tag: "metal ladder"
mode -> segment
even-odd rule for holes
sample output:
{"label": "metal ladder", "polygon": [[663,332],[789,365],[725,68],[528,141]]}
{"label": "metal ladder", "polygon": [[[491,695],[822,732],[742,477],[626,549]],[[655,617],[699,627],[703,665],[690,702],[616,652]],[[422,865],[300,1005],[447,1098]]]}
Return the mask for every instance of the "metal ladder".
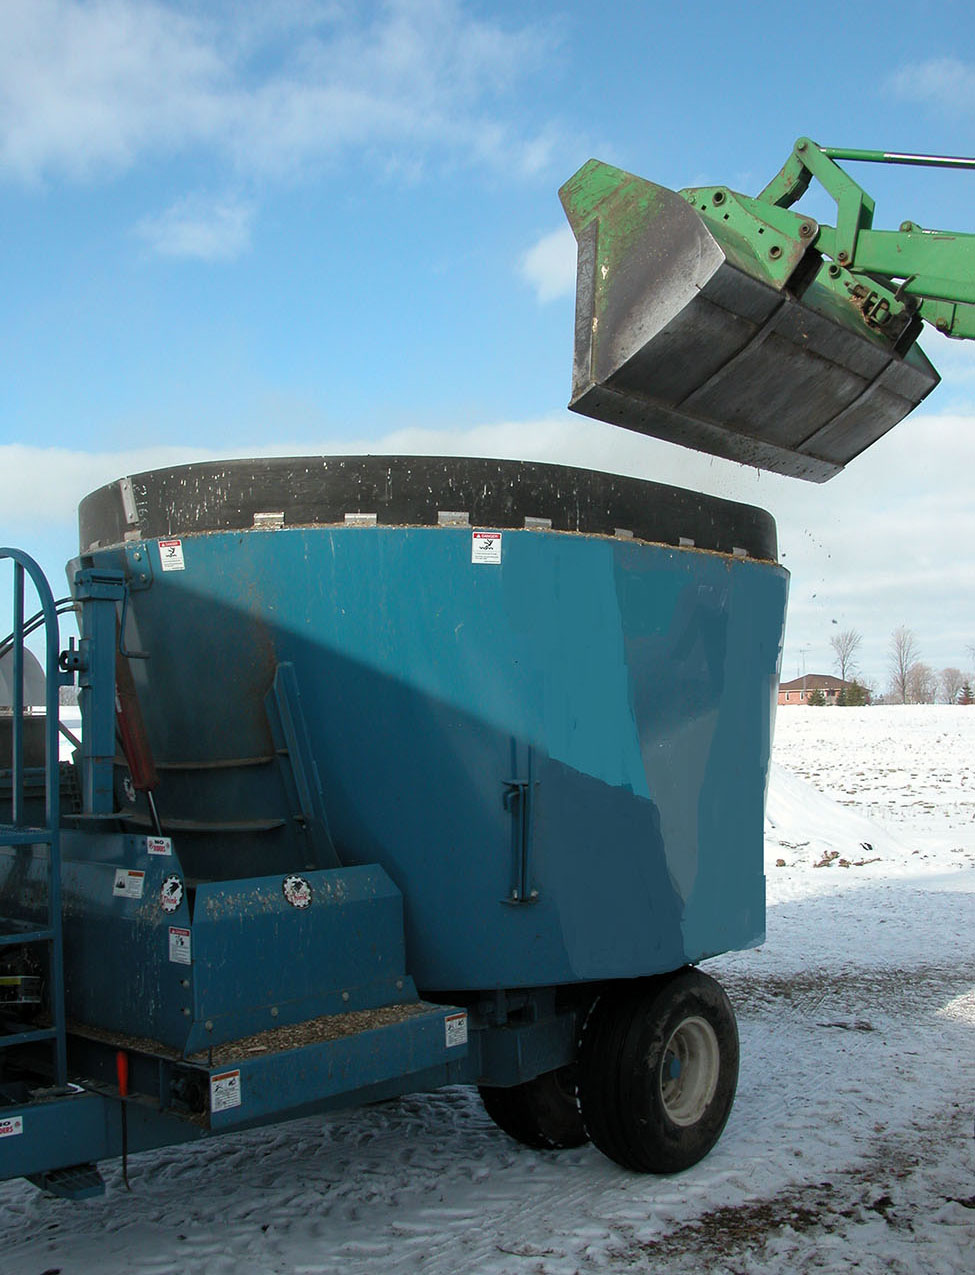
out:
{"label": "metal ladder", "polygon": [[[48,1040],[53,1051],[53,1084],[63,1090],[67,1081],[62,924],[61,907],[59,723],[59,688],[63,679],[59,670],[59,635],[56,606],[48,583],[39,565],[21,550],[0,547],[0,558],[13,560],[11,823],[0,823],[0,847],[49,848],[46,858],[47,896],[46,920],[39,922],[0,916],[0,949],[38,943],[48,946],[48,1008],[51,1026],[0,1032],[0,1050]],[[25,624],[24,609],[25,574],[29,575],[39,600],[45,633],[45,811],[43,827],[30,826],[26,821],[23,734],[24,687],[23,682]]]}

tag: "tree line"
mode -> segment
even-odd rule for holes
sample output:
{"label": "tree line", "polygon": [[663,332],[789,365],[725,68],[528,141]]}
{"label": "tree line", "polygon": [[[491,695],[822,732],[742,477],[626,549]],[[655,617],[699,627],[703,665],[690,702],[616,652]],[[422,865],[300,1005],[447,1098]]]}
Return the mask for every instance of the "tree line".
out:
{"label": "tree line", "polygon": [[[906,625],[899,625],[891,634],[888,649],[888,684],[886,690],[878,695],[876,687],[866,679],[858,678],[857,656],[863,637],[856,629],[843,630],[830,638],[830,645],[834,654],[834,665],[841,680],[848,684],[837,702],[848,705],[875,702],[909,704],[945,703],[975,705],[975,674],[952,666],[936,670],[922,660],[920,646],[916,633]],[[966,648],[968,658],[975,666],[975,642]]]}

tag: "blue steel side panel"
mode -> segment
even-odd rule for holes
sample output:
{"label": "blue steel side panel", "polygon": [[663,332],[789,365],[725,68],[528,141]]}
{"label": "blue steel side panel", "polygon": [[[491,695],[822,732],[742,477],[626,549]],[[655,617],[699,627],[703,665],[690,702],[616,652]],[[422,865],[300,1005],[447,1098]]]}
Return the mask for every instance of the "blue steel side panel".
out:
{"label": "blue steel side panel", "polygon": [[285,899],[282,876],[200,884],[195,891],[192,931],[193,955],[194,1026],[186,1045],[187,1052],[323,1014],[374,1007],[414,998],[413,980],[406,978],[401,895],[383,870],[373,865],[304,873],[312,898],[307,907],[297,909]]}
{"label": "blue steel side panel", "polygon": [[[188,1030],[192,1001],[187,975],[190,968],[169,961],[169,927],[190,928],[190,917],[186,895],[172,914],[164,911],[160,903],[163,884],[169,875],[183,875],[177,857],[148,855],[145,838],[104,832],[83,833],[66,829],[63,835],[63,899],[66,999],[69,1020],[133,1036],[144,1036],[178,1052]],[[142,872],[141,898],[117,890],[118,875]]]}
{"label": "blue steel side panel", "polygon": [[[343,862],[381,863],[405,896],[408,968],[425,990],[527,986],[652,973],[759,940],[763,930],[762,814],[788,577],[778,565],[622,540],[536,531],[504,531],[501,565],[471,562],[471,531],[455,528],[340,527],[207,534],[184,538],[185,572],[155,572],[153,586],[131,598],[138,645],[153,654],[135,670],[156,757],[197,760],[259,753],[268,739],[263,701],[278,663],[293,663],[334,840]],[[514,838],[506,786],[529,745],[534,759],[533,877],[538,902],[510,907]],[[220,772],[213,772],[213,800],[219,800]]]}
{"label": "blue steel side panel", "polygon": [[[446,1025],[459,1011],[448,1007],[432,1007],[400,1022],[341,1038],[262,1056],[249,1055],[220,1067],[183,1067],[198,1073],[205,1087],[210,1077],[236,1073],[239,1103],[192,1120],[162,1109],[143,1093],[126,1102],[128,1148],[130,1153],[192,1140],[238,1128],[251,1127],[381,1096],[390,1096],[475,1080],[480,1072],[476,1033],[469,1044]],[[122,1153],[121,1105],[116,1097],[85,1091],[31,1103],[0,1106],[0,1180],[116,1157]]]}
{"label": "blue steel side panel", "polygon": [[[468,1056],[468,1042],[448,1045],[445,1021],[457,1011],[450,1009],[434,1009],[404,1021],[319,1044],[268,1056],[253,1056],[209,1069],[210,1077],[239,1072],[240,1104],[210,1113],[210,1129],[217,1132],[283,1115],[312,1103],[347,1095],[351,1103],[354,1092],[392,1079],[402,1083],[401,1092],[410,1092],[410,1077],[438,1066],[462,1063]],[[446,1071],[439,1083],[449,1082]]]}
{"label": "blue steel side panel", "polygon": [[[312,893],[308,908],[293,908],[283,893],[284,876],[197,885],[193,902],[179,855],[148,855],[145,837],[66,831],[63,893],[68,1017],[79,1024],[152,1041],[178,1054],[324,1014],[397,1002],[413,996],[413,982],[405,975],[401,896],[384,871],[376,866],[304,873]],[[140,897],[127,897],[116,890],[117,873],[143,873]],[[182,899],[172,912],[163,908],[163,884],[173,875],[183,883]],[[180,931],[187,941],[173,949],[172,929]]]}
{"label": "blue steel side panel", "polygon": [[79,1093],[50,1101],[0,1107],[0,1120],[6,1130],[16,1130],[0,1137],[0,1181],[104,1158],[118,1153],[119,1138],[111,1138],[112,1104],[95,1093]]}

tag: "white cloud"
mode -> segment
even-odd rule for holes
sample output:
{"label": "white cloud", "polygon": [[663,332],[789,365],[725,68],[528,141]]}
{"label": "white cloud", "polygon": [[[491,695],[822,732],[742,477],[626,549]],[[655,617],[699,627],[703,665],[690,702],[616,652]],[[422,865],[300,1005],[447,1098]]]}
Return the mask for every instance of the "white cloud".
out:
{"label": "white cloud", "polygon": [[975,67],[956,58],[946,57],[926,60],[917,64],[900,68],[891,78],[894,91],[903,99],[936,106],[952,114],[969,114],[975,105]]}
{"label": "white cloud", "polygon": [[249,247],[254,208],[249,203],[232,198],[210,199],[199,196],[188,196],[179,200],[159,216],[144,218],[136,228],[137,234],[159,255],[178,258],[193,258],[210,261],[235,259]]}
{"label": "white cloud", "polygon": [[138,5],[130,0],[99,0],[83,5],[70,0],[6,0],[3,16],[3,40],[0,44],[0,168],[11,176],[32,179],[52,171],[82,178],[96,170],[122,168],[133,162],[143,151],[196,139],[222,127],[225,96],[230,87],[228,70],[206,25],[152,0]]}
{"label": "white cloud", "polygon": [[539,301],[544,303],[572,293],[575,285],[576,269],[576,241],[570,227],[565,226],[542,237],[523,255],[520,264],[521,277],[535,289]]}
{"label": "white cloud", "polygon": [[551,28],[505,24],[472,15],[456,0],[390,0],[379,4],[307,3],[188,6],[156,0],[5,0],[0,48],[0,173],[24,181],[65,173],[77,179],[124,169],[145,157],[204,149],[248,176],[300,172],[351,147],[381,149],[407,143],[416,150],[531,173],[545,163],[553,142],[544,128],[535,133],[504,107],[507,92],[553,52]]}

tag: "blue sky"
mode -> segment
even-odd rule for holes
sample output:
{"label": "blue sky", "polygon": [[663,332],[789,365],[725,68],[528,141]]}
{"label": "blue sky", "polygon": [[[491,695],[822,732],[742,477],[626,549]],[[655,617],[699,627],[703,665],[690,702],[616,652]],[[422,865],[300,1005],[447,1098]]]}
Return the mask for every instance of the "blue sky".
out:
{"label": "blue sky", "polygon": [[[929,664],[972,666],[975,529],[970,492],[975,463],[975,357],[966,344],[923,342],[946,381],[917,414],[825,488],[778,480],[577,418],[566,412],[571,369],[573,252],[556,189],[592,154],[671,187],[718,182],[755,194],[779,167],[800,133],[828,144],[975,155],[975,13],[969,3],[821,3],[804,13],[773,4],[467,3],[457,0],[192,3],[175,0],[2,0],[0,30],[0,540],[33,550],[61,590],[61,566],[75,550],[75,506],[85,491],[130,471],[214,455],[356,450],[470,453],[563,460],[705,488],[772,508],[794,585],[783,676],[830,669],[833,624],[863,631],[862,669],[882,684],[890,629],[909,623]],[[877,225],[892,226],[909,217],[925,226],[975,232],[974,175],[860,166],[854,173],[878,200]]]}

